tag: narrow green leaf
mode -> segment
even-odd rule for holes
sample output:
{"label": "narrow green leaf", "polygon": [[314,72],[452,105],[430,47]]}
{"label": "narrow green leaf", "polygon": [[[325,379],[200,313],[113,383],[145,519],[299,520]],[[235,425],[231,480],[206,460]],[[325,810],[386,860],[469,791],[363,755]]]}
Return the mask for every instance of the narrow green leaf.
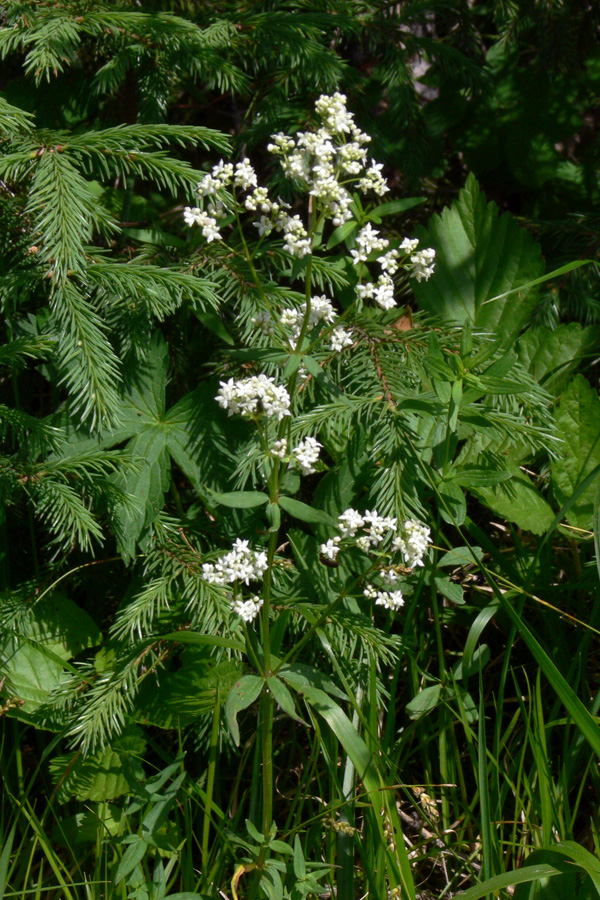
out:
{"label": "narrow green leaf", "polygon": [[366,217],[367,221],[371,221],[377,218],[380,219],[385,216],[401,213],[425,202],[425,197],[410,197],[392,201],[381,204],[373,209]]}
{"label": "narrow green leaf", "polygon": [[350,236],[358,227],[358,223],[354,220],[350,220],[334,230],[329,239],[327,245],[327,250],[329,250],[336,246]]}
{"label": "narrow green leaf", "polygon": [[269,496],[263,492],[253,491],[245,491],[222,493],[211,492],[208,496],[218,504],[233,508],[242,509],[254,508],[269,502]]}
{"label": "narrow green leaf", "polygon": [[315,509],[301,501],[282,495],[279,499],[279,506],[294,517],[302,521],[313,524],[322,524],[334,528],[336,524],[334,520],[326,513],[321,510]]}
{"label": "narrow green leaf", "polygon": [[454,900],[480,900],[488,895],[514,885],[536,881],[562,874],[560,870],[548,864],[538,864],[511,871],[492,878],[463,892],[455,895]]}
{"label": "narrow green leaf", "polygon": [[309,726],[297,713],[293,698],[291,694],[283,682],[277,676],[273,675],[267,679],[267,685],[272,694],[275,701],[288,716],[307,727]]}
{"label": "narrow green leaf", "polygon": [[161,636],[160,640],[169,640],[178,642],[209,646],[216,646],[239,650],[243,652],[246,648],[242,642],[227,638],[222,637],[218,635],[202,634],[191,631],[179,631]]}
{"label": "narrow green leaf", "polygon": [[149,846],[142,837],[136,836],[137,840],[128,846],[119,864],[115,877],[115,884],[118,884],[129,875],[142,860]]}

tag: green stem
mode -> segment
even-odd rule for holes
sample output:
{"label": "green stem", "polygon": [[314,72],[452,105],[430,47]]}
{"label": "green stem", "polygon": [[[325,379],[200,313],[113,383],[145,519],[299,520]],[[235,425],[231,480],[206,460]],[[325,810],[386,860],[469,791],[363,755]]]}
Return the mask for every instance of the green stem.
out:
{"label": "green stem", "polygon": [[220,704],[219,687],[217,685],[211,733],[208,763],[206,794],[206,802],[204,814],[202,844],[202,870],[204,874],[208,869],[209,853],[209,841],[212,807],[212,802],[215,780],[220,718]]}

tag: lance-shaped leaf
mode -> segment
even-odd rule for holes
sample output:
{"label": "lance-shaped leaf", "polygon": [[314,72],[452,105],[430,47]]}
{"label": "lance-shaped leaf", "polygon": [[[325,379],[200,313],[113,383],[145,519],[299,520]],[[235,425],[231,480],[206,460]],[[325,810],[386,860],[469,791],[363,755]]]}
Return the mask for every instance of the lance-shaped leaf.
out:
{"label": "lance-shaped leaf", "polygon": [[259,696],[265,684],[265,680],[259,676],[247,675],[240,678],[229,692],[225,706],[225,715],[232,737],[237,747],[240,743],[240,734],[237,716],[241,711],[249,707]]}

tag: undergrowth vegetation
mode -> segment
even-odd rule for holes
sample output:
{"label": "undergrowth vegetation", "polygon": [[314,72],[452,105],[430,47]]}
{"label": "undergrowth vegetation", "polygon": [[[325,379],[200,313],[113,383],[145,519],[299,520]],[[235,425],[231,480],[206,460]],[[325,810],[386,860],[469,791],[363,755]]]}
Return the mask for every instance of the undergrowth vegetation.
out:
{"label": "undergrowth vegetation", "polygon": [[[505,5],[337,3],[119,3],[4,0],[1,4],[0,182],[2,343],[0,347],[0,898],[66,900],[301,900],[305,898],[589,900],[600,895],[600,689],[598,684],[600,407],[597,385],[596,177],[576,112],[551,117],[557,86],[550,76],[561,27],[586,57],[587,82],[565,50],[562,70],[574,108],[584,109],[596,79],[597,47],[568,3],[551,18],[544,3]],[[532,85],[521,85],[523,58],[548,101],[531,136]],[[520,181],[548,190],[514,201]],[[494,200],[483,187],[490,173],[501,176]]]}

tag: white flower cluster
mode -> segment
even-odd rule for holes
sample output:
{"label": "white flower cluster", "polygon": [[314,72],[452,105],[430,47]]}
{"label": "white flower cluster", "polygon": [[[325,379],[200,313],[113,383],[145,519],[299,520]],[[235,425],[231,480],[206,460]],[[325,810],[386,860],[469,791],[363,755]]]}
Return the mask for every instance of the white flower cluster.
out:
{"label": "white flower cluster", "polygon": [[315,463],[317,462],[322,446],[315,438],[309,436],[299,443],[292,452],[296,465],[300,468],[302,475],[308,475],[316,472]]}
{"label": "white flower cluster", "polygon": [[250,548],[249,541],[237,538],[231,551],[218,558],[215,563],[204,563],[202,567],[203,577],[209,583],[223,586],[237,582],[243,582],[247,585],[252,581],[261,580],[268,566],[267,555],[264,551],[256,551]]}
{"label": "white flower cluster", "polygon": [[[397,571],[398,563],[393,561],[394,553],[402,553],[404,564],[409,568],[424,565],[423,557],[427,550],[430,539],[430,528],[414,520],[407,520],[402,527],[401,534],[397,534],[398,527],[396,518],[378,515],[377,509],[360,514],[356,509],[349,508],[338,517],[337,526],[340,534],[321,544],[320,551],[323,559],[335,562],[338,558],[344,542],[348,542],[368,553],[377,550],[380,555],[387,556],[389,564],[382,563],[378,565],[377,574],[384,586],[368,584],[363,591],[365,597],[375,600],[375,604],[396,611],[404,605],[403,595],[399,586],[400,576]],[[387,548],[382,551],[384,544]]]}
{"label": "white flower cluster", "polygon": [[[288,335],[290,346],[295,347],[299,338],[306,313],[306,301],[297,308],[286,308],[281,311],[280,324]],[[309,332],[322,321],[329,325],[333,324],[337,317],[331,301],[324,295],[311,297],[308,327]],[[338,352],[352,345],[354,341],[351,333],[341,326],[337,326],[330,334],[331,347],[334,352]],[[266,311],[262,311],[252,318],[252,323],[271,336],[275,334],[275,324],[270,313]]]}
{"label": "white flower cluster", "polygon": [[336,227],[353,218],[350,209],[352,201],[351,195],[341,182],[351,177],[358,178],[357,187],[363,193],[372,192],[381,197],[389,189],[381,173],[382,165],[369,160],[364,145],[370,142],[370,136],[362,132],[354,122],[354,116],[346,109],[346,97],[338,92],[330,96],[322,95],[316,102],[315,108],[322,124],[316,132],[299,132],[295,140],[281,133],[272,136],[272,142],[267,149],[274,154],[281,157],[283,171],[289,177],[306,182],[311,195],[321,201],[325,211]]}
{"label": "white flower cluster", "polygon": [[231,604],[232,610],[243,619],[247,623],[251,622],[258,614],[263,605],[263,599],[256,595],[246,601],[239,595],[234,598]]}
{"label": "white flower cluster", "polygon": [[404,604],[404,599],[400,589],[393,591],[386,591],[380,590],[369,584],[363,592],[365,597],[375,600],[375,605],[380,605],[387,609],[398,611]]}
{"label": "white flower cluster", "polygon": [[221,407],[228,410],[228,415],[239,414],[248,418],[264,415],[269,418],[276,417],[280,421],[285,417],[290,415],[290,397],[285,387],[276,385],[274,378],[261,374],[236,381],[232,378],[227,382],[220,382],[220,388],[215,398]]}
{"label": "white flower cluster", "polygon": [[387,239],[378,237],[379,231],[373,228],[371,224],[367,223],[359,232],[356,237],[356,242],[358,249],[352,249],[350,252],[355,265],[360,262],[366,262],[370,253],[376,250],[383,250],[390,244]]}
{"label": "white flower cluster", "polygon": [[[357,296],[360,300],[373,299],[383,309],[388,310],[397,305],[394,295],[394,285],[392,277],[398,270],[400,253],[394,248],[376,259],[383,270],[377,281],[357,285],[356,290]],[[404,238],[400,245],[400,251],[409,256],[409,260],[403,263],[409,274],[419,281],[426,280],[433,274],[435,267],[435,250],[427,248],[417,252],[418,239]],[[384,249],[388,246],[389,242],[378,237],[379,232],[373,229],[368,223],[359,233],[356,240],[357,248],[350,251],[355,264],[366,262],[369,254],[375,250]]]}
{"label": "white flower cluster", "polygon": [[419,283],[423,280],[428,280],[434,272],[435,268],[435,258],[436,254],[434,248],[426,248],[417,252],[410,256],[409,267],[409,272]]}
{"label": "white flower cluster", "polygon": [[403,554],[406,565],[411,569],[420,566],[424,566],[423,557],[427,550],[431,537],[430,529],[426,526],[414,520],[407,520],[404,524],[403,531],[403,535],[399,535],[392,541],[392,548],[399,551]]}
{"label": "white flower cluster", "polygon": [[217,218],[201,210],[197,207],[186,207],[184,211],[184,220],[189,227],[196,224],[201,227],[203,235],[209,243],[214,240],[222,240],[222,236],[219,230]]}
{"label": "white flower cluster", "polygon": [[298,467],[303,475],[313,474],[316,471],[315,464],[318,460],[322,445],[315,438],[308,436],[303,440],[288,454],[288,442],[286,438],[279,439],[270,447],[269,451],[270,455],[283,461],[289,459],[292,463]]}

